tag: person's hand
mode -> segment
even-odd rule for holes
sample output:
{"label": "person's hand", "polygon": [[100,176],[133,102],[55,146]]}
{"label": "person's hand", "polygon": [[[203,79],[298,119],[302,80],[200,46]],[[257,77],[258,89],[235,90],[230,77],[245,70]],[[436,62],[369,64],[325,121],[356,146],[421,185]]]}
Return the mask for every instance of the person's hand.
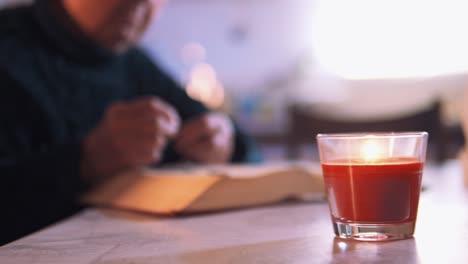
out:
{"label": "person's hand", "polygon": [[233,153],[234,135],[232,122],[225,115],[218,113],[209,113],[189,121],[185,124],[184,124],[175,140],[175,148],[177,152],[185,158],[196,162],[205,163],[224,163],[229,161]]}
{"label": "person's hand", "polygon": [[103,177],[110,176],[125,169],[149,164],[158,162],[162,157],[162,152],[168,140],[174,137],[178,132],[180,124],[180,120],[178,114],[171,106],[159,99],[152,97],[147,97],[125,102],[118,102],[111,105],[107,110],[104,117],[98,125],[85,139],[82,146],[82,175],[86,177]]}

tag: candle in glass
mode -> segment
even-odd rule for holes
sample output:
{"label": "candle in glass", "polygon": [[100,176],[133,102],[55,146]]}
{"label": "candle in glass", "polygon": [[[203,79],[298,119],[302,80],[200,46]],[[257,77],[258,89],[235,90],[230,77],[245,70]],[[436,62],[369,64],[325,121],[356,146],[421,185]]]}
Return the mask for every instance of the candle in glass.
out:
{"label": "candle in glass", "polygon": [[427,133],[423,132],[416,133],[396,133],[319,135],[318,140],[321,160],[331,215],[336,235],[345,238],[351,238],[361,240],[382,240],[406,238],[413,236],[417,212],[421,182],[421,178],[425,155],[427,140]]}

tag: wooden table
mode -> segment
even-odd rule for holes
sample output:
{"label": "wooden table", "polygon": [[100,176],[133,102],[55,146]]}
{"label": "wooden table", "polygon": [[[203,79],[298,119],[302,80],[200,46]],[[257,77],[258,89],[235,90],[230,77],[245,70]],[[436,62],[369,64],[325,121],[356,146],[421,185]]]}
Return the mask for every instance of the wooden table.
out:
{"label": "wooden table", "polygon": [[88,209],[60,223],[0,248],[0,264],[24,264],[45,263],[49,264],[96,263],[114,264],[149,263],[308,263],[468,263],[468,192],[464,188],[461,165],[457,162],[453,161],[439,167],[427,168],[424,178],[427,189],[421,196],[420,209],[415,238],[406,240],[381,243],[347,241],[334,237],[326,203],[286,204],[259,208],[177,218],[163,218],[112,210]]}

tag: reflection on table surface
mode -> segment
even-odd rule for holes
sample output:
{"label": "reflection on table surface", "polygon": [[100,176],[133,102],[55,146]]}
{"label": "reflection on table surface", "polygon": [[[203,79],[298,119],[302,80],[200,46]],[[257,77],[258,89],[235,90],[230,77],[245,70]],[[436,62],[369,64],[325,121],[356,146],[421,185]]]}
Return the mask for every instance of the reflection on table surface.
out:
{"label": "reflection on table surface", "polygon": [[463,184],[462,170],[458,161],[451,161],[441,166],[427,166],[424,178],[424,183],[427,189],[422,193],[415,238],[397,241],[379,243],[350,241],[334,237],[326,203],[290,203],[251,209],[188,216],[177,218],[166,218],[128,212],[90,208],[68,219],[46,229],[0,248],[0,264],[19,263],[110,263],[114,264],[127,263],[468,263],[468,231],[465,227],[468,220],[467,193]]}

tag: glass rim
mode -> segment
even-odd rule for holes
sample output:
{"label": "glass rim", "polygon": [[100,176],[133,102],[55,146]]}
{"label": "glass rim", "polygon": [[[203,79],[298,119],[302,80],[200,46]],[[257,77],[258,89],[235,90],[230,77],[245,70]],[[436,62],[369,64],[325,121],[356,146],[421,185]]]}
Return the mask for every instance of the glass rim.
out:
{"label": "glass rim", "polygon": [[427,137],[429,132],[421,131],[405,131],[403,132],[373,132],[339,133],[321,133],[317,134],[316,138],[319,139],[329,138],[338,139],[355,139],[378,138],[398,138],[421,137]]}

